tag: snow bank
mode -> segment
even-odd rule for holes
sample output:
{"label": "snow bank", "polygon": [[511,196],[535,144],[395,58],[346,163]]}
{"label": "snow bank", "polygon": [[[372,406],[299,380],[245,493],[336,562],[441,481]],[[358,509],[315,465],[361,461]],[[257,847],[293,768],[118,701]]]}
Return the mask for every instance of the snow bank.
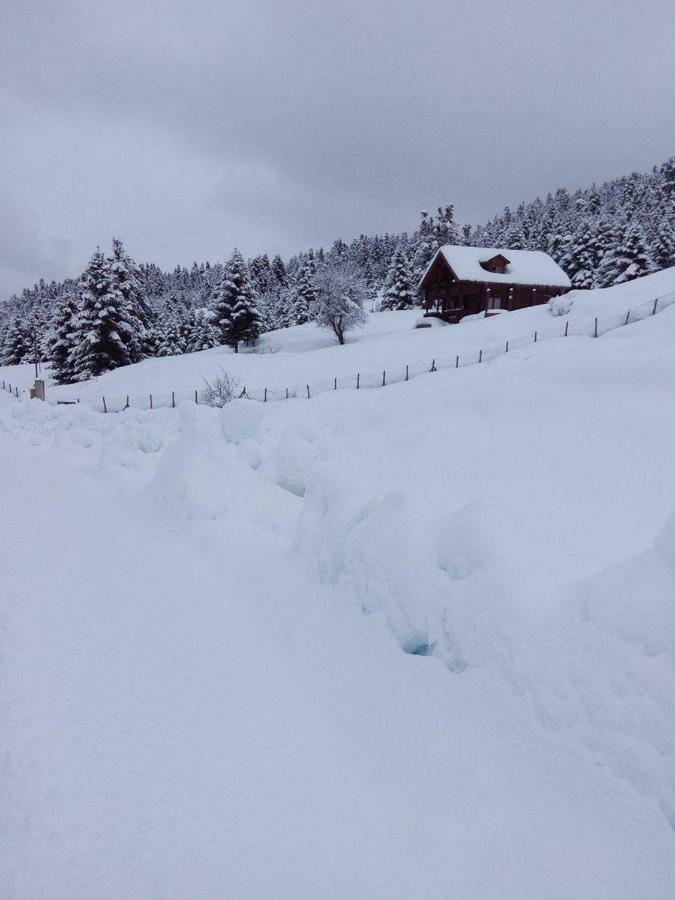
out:
{"label": "snow bank", "polygon": [[[454,897],[475,900],[519,900],[523,897],[670,898],[675,877],[675,800],[671,770],[675,751],[675,490],[668,451],[675,443],[673,416],[675,307],[597,341],[577,339],[529,344],[484,366],[435,373],[382,391],[339,392],[277,405],[238,400],[221,410],[193,406],[101,416],[87,407],[18,402],[0,393],[0,468],[3,472],[0,576],[5,834],[0,894],[14,898],[277,897]],[[507,323],[553,320],[544,308],[436,331],[434,337],[507,333]],[[406,333],[371,335],[368,354],[418,335],[407,323]],[[288,352],[287,357],[320,360],[325,379],[333,350]],[[255,358],[280,366],[281,351]]]}
{"label": "snow bank", "polygon": [[432,316],[419,316],[414,323],[414,328],[418,329],[421,328],[440,328],[447,327],[448,323],[438,317]]}
{"label": "snow bank", "polygon": [[551,298],[548,303],[548,308],[553,316],[567,316],[571,311],[574,305],[575,295],[578,292],[569,292],[567,294]]}
{"label": "snow bank", "polygon": [[[332,396],[270,413],[263,441],[264,471],[283,486],[279,471],[293,470],[294,493],[304,498],[295,544],[322,583],[341,591],[355,607],[385,623],[406,652],[436,656],[455,674],[479,679],[489,692],[497,679],[529,702],[509,708],[514,719],[524,717],[533,729],[558,734],[591,758],[600,758],[613,774],[656,802],[670,820],[674,794],[665,761],[675,749],[670,700],[675,694],[672,663],[647,664],[652,687],[643,684],[644,657],[674,650],[672,572],[663,564],[673,526],[657,542],[657,550],[642,554],[675,506],[675,484],[669,476],[665,449],[675,441],[675,427],[665,415],[675,384],[671,347],[675,332],[674,309],[615,334],[611,342],[563,343],[502,358],[489,368],[434,375],[375,396],[364,394],[348,403]],[[615,584],[607,593],[608,613],[591,626],[584,605],[597,606],[618,565],[637,570],[650,565],[621,596]],[[627,658],[613,633],[622,620],[638,646],[634,660]],[[629,697],[646,699],[633,733]]]}

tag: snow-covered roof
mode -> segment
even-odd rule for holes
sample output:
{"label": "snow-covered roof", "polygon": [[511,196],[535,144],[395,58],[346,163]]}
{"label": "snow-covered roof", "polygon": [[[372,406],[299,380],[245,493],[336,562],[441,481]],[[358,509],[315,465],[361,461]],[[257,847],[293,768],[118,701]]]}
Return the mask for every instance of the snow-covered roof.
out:
{"label": "snow-covered roof", "polygon": [[[459,280],[514,284],[544,285],[569,288],[571,284],[569,278],[556,262],[547,254],[541,251],[518,250],[489,247],[475,247],[459,245],[443,245],[437,252],[423,276],[422,281],[440,253]],[[488,261],[499,254],[509,260],[505,274],[487,271],[480,263]]]}

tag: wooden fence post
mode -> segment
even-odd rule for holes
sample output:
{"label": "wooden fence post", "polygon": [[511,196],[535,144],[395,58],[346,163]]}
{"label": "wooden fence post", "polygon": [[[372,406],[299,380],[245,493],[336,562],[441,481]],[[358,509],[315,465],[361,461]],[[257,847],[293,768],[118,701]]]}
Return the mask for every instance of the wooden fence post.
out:
{"label": "wooden fence post", "polygon": [[17,399],[18,397],[18,386],[15,386],[15,395]]}
{"label": "wooden fence post", "polygon": [[285,399],[288,400],[289,398],[289,390],[286,386],[285,393]]}
{"label": "wooden fence post", "polygon": [[175,393],[176,392],[172,391],[172,408],[175,408]]}
{"label": "wooden fence post", "polygon": [[126,404],[125,408],[129,408],[129,397],[127,394],[126,400]]}
{"label": "wooden fence post", "polygon": [[150,408],[152,411],[153,407],[153,403],[152,394],[149,395],[150,401]]}
{"label": "wooden fence post", "polygon": [[631,311],[629,309],[626,316],[626,319],[624,325],[628,325],[629,324],[630,314]]}
{"label": "wooden fence post", "polygon": [[267,400],[267,387],[265,387],[264,392],[264,401],[266,404]]}
{"label": "wooden fence post", "polygon": [[357,373],[356,384],[356,389],[359,389],[360,385],[360,373]]}
{"label": "wooden fence post", "polygon": [[307,394],[307,398],[310,399],[310,387],[308,383],[306,386]]}
{"label": "wooden fence post", "polygon": [[107,409],[105,397],[102,397],[104,413],[107,413]]}
{"label": "wooden fence post", "polygon": [[194,400],[195,404],[198,404],[198,392],[196,389],[194,392]]}
{"label": "wooden fence post", "polygon": [[536,330],[534,333],[534,342],[536,343],[538,339],[538,333]]}
{"label": "wooden fence post", "polygon": [[482,348],[479,352],[479,357],[478,362],[479,364],[482,363],[482,358],[483,352]]}
{"label": "wooden fence post", "polygon": [[436,372],[437,370],[435,364],[435,358],[434,360],[433,358],[431,367],[430,372]]}
{"label": "wooden fence post", "polygon": [[408,381],[409,379],[409,367],[406,363],[406,369],[405,380]]}
{"label": "wooden fence post", "polygon": [[656,314],[658,302],[659,298],[657,297],[654,302],[652,313],[652,315]]}
{"label": "wooden fence post", "polygon": [[507,339],[505,346],[505,352],[508,353],[509,351],[509,343]]}
{"label": "wooden fence post", "polygon": [[593,335],[596,339],[598,336],[598,319],[599,318],[595,317],[594,322],[594,335]]}
{"label": "wooden fence post", "polygon": [[456,368],[459,368],[459,355],[457,355],[456,358]]}
{"label": "wooden fence post", "polygon": [[567,320],[565,326],[564,336],[567,337],[568,335],[569,320]]}
{"label": "wooden fence post", "polygon": [[337,390],[337,377],[335,377],[334,382],[334,390]]}
{"label": "wooden fence post", "polygon": [[383,372],[382,383],[383,388],[386,384],[386,370],[384,370]]}

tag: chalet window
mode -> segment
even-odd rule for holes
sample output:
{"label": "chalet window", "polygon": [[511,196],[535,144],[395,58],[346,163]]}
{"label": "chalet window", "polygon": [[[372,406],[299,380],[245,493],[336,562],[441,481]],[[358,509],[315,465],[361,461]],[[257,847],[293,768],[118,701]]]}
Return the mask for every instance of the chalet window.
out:
{"label": "chalet window", "polygon": [[510,261],[500,253],[495,256],[485,261],[479,261],[482,268],[491,273],[506,274],[507,269],[506,268]]}

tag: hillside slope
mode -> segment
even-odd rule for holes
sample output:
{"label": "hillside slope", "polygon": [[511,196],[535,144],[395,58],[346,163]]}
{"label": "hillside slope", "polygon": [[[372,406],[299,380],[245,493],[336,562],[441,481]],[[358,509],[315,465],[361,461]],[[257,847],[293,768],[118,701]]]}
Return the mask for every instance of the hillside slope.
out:
{"label": "hillside slope", "polygon": [[[670,898],[675,877],[675,724],[675,483],[672,478],[675,306],[596,340],[577,338],[529,344],[485,365],[438,372],[378,391],[341,391],[277,404],[235,401],[222,411],[193,406],[103,416],[87,408],[21,402],[0,393],[2,603],[5,833],[0,892],[9,898],[286,897],[629,898]],[[461,339],[462,328],[381,336],[361,346],[396,345]],[[503,335],[511,315],[461,327]],[[240,362],[285,365],[281,352]],[[315,356],[333,361],[333,351],[302,350],[303,363]],[[546,310],[527,310],[520,321],[547,315]]]}
{"label": "hillside slope", "polygon": [[[361,373],[361,386],[380,384],[383,369],[401,377],[407,364],[413,369],[429,369],[433,359],[453,362],[457,354],[476,357],[481,348],[501,347],[507,339],[514,345],[531,343],[535,330],[541,339],[551,334],[562,334],[568,320],[570,336],[591,334],[595,316],[610,326],[623,322],[627,311],[641,307],[645,316],[656,298],[672,297],[675,287],[675,267],[610,289],[572,292],[563,299],[572,306],[567,316],[553,316],[545,305],[488,318],[472,317],[455,326],[414,330],[420,310],[370,313],[365,328],[349,333],[346,346],[339,346],[332,335],[311,323],[264,334],[255,350],[236,354],[228,347],[177,356],[148,359],[79,384],[49,388],[49,400],[71,400],[77,398],[101,406],[101,397],[106,396],[109,408],[120,408],[128,395],[133,406],[147,407],[152,393],[154,405],[170,405],[172,391],[179,402],[193,399],[195,389],[204,390],[204,379],[211,381],[225,370],[238,379],[250,396],[262,399],[265,386],[283,396],[285,387],[304,396],[307,383],[318,388],[332,385],[336,376],[344,385],[355,386],[357,373]],[[33,365],[0,367],[0,378],[25,390],[35,377]]]}

